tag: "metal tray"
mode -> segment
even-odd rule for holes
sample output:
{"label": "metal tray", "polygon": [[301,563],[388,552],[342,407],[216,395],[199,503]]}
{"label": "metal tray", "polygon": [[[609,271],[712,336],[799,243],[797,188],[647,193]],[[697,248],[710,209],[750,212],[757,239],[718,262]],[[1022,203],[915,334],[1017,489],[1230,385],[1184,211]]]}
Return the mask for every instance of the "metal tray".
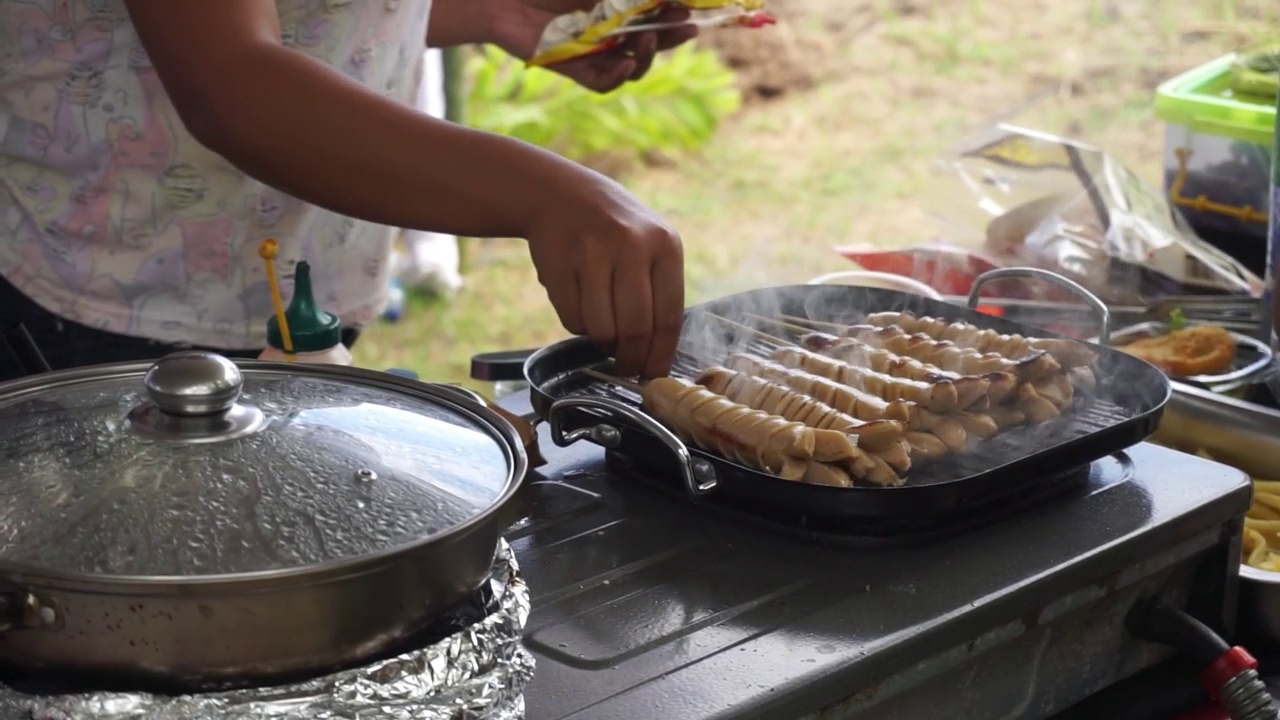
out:
{"label": "metal tray", "polygon": [[[880,524],[886,532],[894,532],[895,523],[913,527],[921,522],[960,516],[1005,503],[1008,499],[1059,479],[1066,469],[1079,467],[1140,442],[1154,432],[1171,391],[1167,377],[1148,363],[1105,346],[1093,346],[1098,355],[1098,387],[1094,395],[1052,424],[1007,432],[980,445],[978,450],[935,463],[911,474],[905,486],[837,488],[790,482],[686,445],[642,411],[636,396],[581,372],[585,368],[607,366],[608,358],[583,337],[542,348],[527,359],[524,369],[535,411],[549,422],[553,441],[562,447],[586,439],[650,467],[656,476],[681,480],[686,497],[695,500],[720,498],[801,516]],[[972,309],[901,292],[876,288],[804,285],[755,290],[705,303],[687,311],[684,341],[695,342],[694,334],[711,335],[700,340],[732,344],[731,327],[697,321],[704,311],[727,317],[794,315],[813,318],[812,308],[823,307],[823,320],[854,323],[869,313],[901,310],[968,323],[1002,332],[1045,337],[1060,336],[999,319]],[[1045,271],[1002,269],[986,274],[975,283],[971,300],[975,305],[982,283],[1014,276],[1047,279],[1085,294],[1100,315],[1105,339],[1109,320],[1105,307],[1076,284]],[[672,374],[690,378],[698,369],[681,359]]]}
{"label": "metal tray", "polygon": [[[1280,411],[1225,396],[1193,386],[1174,382],[1174,391],[1159,428],[1152,437],[1153,442],[1189,453],[1206,452],[1215,460],[1236,468],[1255,478],[1275,480],[1280,479]],[[1241,563],[1238,571],[1242,580],[1240,593],[1239,640],[1255,650],[1280,650],[1280,574],[1250,567]]]}

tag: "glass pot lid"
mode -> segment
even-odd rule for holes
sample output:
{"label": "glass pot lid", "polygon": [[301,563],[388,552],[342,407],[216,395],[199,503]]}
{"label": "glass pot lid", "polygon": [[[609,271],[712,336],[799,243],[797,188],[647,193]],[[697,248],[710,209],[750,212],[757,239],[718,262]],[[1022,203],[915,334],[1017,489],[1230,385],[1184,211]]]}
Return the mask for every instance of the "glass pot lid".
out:
{"label": "glass pot lid", "polygon": [[39,376],[10,385],[0,399],[0,561],[14,562],[60,572],[114,576],[203,576],[286,569],[369,555],[440,535],[495,506],[514,487],[519,451],[498,427],[443,390],[376,373],[328,366],[235,363],[214,354],[193,351],[169,355],[144,372],[136,366],[119,366]]}

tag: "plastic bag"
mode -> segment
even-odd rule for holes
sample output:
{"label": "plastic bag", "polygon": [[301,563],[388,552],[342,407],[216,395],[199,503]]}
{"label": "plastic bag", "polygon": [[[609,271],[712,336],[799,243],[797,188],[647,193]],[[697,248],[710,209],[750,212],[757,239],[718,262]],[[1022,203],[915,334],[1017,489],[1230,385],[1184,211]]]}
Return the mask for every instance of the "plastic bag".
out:
{"label": "plastic bag", "polygon": [[[1262,281],[1232,258],[1197,238],[1175,207],[1128,169],[1099,149],[1059,137],[1000,123],[941,161],[940,187],[929,193],[935,213],[948,225],[950,236],[972,243],[983,256],[1002,266],[1032,266],[1054,271],[1078,282],[1107,303],[1146,306],[1175,295],[1257,295]],[[1062,301],[1070,297],[1035,282],[1002,295]]]}
{"label": "plastic bag", "polygon": [[[609,50],[621,44],[629,33],[660,30],[691,24],[706,27],[732,25],[748,27],[759,27],[775,23],[775,19],[761,11],[765,0],[603,0],[592,9],[565,14],[553,19],[545,29],[533,57],[528,64],[532,66],[545,66],[588,55]],[[674,6],[685,7],[691,11],[690,20],[680,23],[649,23],[664,10]]]}

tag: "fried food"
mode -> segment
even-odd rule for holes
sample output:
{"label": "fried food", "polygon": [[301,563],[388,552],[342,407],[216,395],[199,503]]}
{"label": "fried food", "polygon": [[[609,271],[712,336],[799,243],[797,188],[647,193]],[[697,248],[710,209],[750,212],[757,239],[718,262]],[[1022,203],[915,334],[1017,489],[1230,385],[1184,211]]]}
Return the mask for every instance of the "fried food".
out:
{"label": "fried food", "polygon": [[1175,377],[1218,374],[1228,371],[1233,365],[1237,352],[1237,342],[1230,332],[1219,326],[1211,325],[1196,325],[1162,335],[1136,341],[1120,348],[1124,352],[1139,357]]}

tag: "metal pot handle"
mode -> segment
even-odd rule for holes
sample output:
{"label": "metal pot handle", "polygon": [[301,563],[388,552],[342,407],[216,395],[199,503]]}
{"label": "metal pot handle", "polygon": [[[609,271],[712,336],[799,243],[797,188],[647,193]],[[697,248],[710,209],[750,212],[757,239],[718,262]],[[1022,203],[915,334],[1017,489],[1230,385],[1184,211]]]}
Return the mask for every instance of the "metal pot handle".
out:
{"label": "metal pot handle", "polygon": [[1035,279],[1044,281],[1070,291],[1086,302],[1099,318],[1099,344],[1109,347],[1111,334],[1111,317],[1109,309],[1098,297],[1081,285],[1057,273],[1039,268],[1023,267],[992,269],[973,280],[968,298],[968,307],[975,310],[980,303],[980,294],[984,286],[994,281],[1013,279]]}
{"label": "metal pot handle", "polygon": [[[690,497],[697,499],[715,490],[718,485],[715,469],[707,460],[693,456],[687,445],[673,433],[641,411],[617,401],[602,398],[582,397],[570,397],[553,402],[547,413],[551,439],[558,447],[567,447],[583,439],[609,449],[615,449],[621,445],[622,432],[611,418],[620,417],[649,433],[661,442],[675,455],[680,467],[685,488]],[[571,410],[586,410],[605,415],[599,423],[565,432],[563,425],[564,412]]]}
{"label": "metal pot handle", "polygon": [[7,590],[0,590],[0,633],[29,629],[43,629],[61,627],[61,615],[52,604],[44,602],[34,594],[21,590]]}

